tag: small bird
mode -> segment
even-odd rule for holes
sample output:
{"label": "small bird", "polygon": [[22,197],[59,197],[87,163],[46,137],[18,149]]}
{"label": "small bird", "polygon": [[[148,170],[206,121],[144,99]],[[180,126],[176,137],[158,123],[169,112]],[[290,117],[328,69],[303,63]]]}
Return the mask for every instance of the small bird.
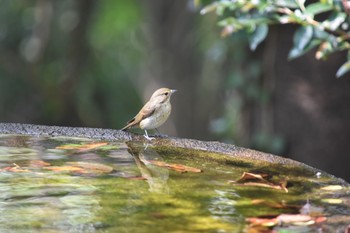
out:
{"label": "small bird", "polygon": [[144,137],[149,140],[153,139],[148,136],[147,130],[156,129],[164,123],[168,118],[171,112],[171,105],[170,101],[171,95],[178,90],[174,90],[167,88],[160,88],[153,93],[149,101],[148,101],[134,118],[127,122],[127,124],[124,128],[120,129],[124,131],[135,126],[137,126],[142,129],[143,129],[145,133]]}

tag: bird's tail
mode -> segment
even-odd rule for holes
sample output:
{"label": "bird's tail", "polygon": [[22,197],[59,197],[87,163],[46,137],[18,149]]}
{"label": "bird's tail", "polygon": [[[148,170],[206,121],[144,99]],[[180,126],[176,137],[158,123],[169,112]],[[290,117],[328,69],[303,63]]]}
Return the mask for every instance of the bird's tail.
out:
{"label": "bird's tail", "polygon": [[126,131],[128,129],[134,126],[135,124],[134,120],[135,122],[135,118],[134,118],[132,119],[129,121],[128,121],[126,126],[121,129],[122,131]]}
{"label": "bird's tail", "polygon": [[125,131],[130,128],[132,128],[128,125],[126,125],[126,126],[119,130],[124,131]]}

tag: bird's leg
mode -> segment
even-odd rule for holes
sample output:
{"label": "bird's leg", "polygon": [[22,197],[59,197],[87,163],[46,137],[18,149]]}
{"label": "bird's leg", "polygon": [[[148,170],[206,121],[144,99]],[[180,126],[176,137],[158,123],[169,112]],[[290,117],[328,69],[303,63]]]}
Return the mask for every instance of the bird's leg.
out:
{"label": "bird's leg", "polygon": [[153,140],[154,138],[148,136],[147,130],[143,130],[145,131],[144,137],[148,140]]}
{"label": "bird's leg", "polygon": [[161,134],[157,128],[155,128],[155,129],[158,134],[158,135],[162,135]]}

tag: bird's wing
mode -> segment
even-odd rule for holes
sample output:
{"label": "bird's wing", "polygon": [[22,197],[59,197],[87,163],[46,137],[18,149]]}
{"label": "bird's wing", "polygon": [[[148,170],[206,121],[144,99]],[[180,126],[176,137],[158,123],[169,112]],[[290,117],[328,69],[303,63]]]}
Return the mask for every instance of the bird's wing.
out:
{"label": "bird's wing", "polygon": [[120,130],[125,130],[130,128],[138,124],[144,119],[152,115],[155,111],[157,107],[152,104],[149,102],[147,102],[144,106],[134,118],[127,122],[127,125],[123,128]]}

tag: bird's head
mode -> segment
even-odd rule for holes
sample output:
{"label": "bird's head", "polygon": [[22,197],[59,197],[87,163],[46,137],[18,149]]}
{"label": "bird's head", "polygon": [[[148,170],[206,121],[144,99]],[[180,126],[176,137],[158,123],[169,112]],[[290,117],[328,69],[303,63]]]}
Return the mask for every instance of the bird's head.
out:
{"label": "bird's head", "polygon": [[177,90],[166,88],[161,88],[157,90],[152,94],[150,101],[156,101],[160,103],[163,103],[170,100],[171,95],[177,91]]}

